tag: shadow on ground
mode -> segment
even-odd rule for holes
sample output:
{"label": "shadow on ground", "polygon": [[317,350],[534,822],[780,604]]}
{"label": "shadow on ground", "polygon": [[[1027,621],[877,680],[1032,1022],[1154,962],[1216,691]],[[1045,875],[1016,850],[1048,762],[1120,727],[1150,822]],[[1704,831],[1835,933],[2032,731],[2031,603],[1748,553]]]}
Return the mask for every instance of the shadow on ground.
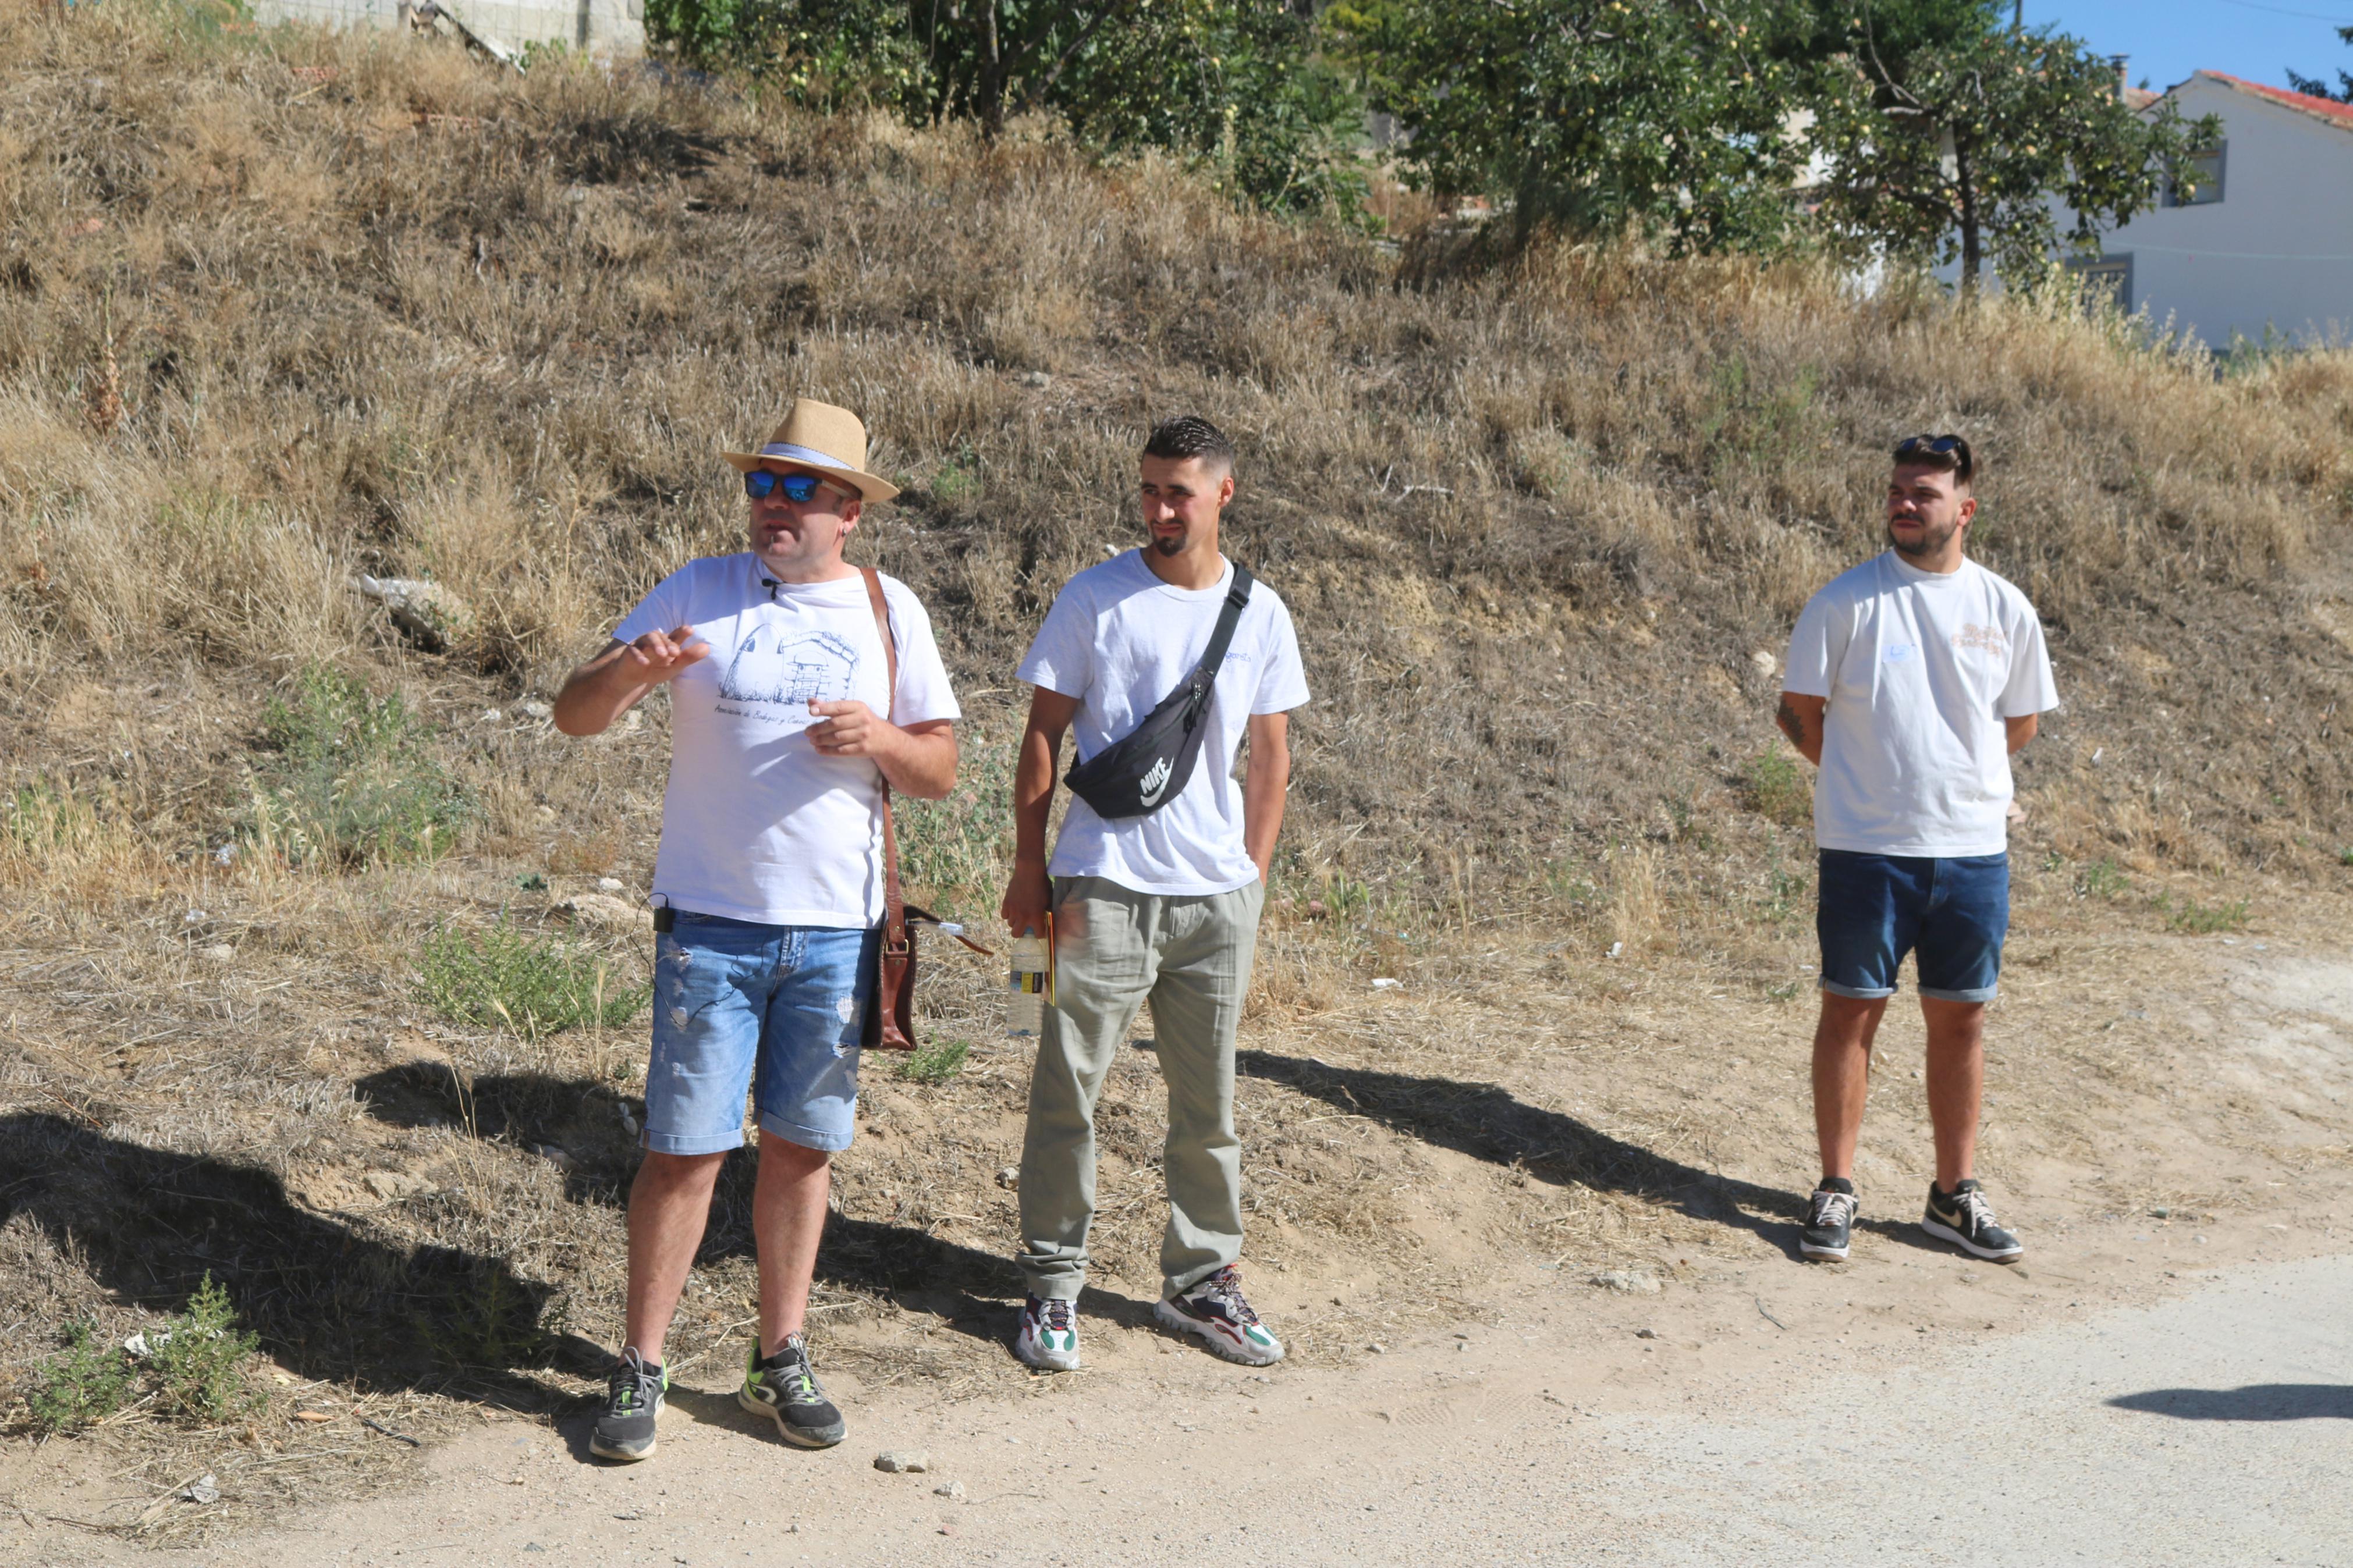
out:
{"label": "shadow on ground", "polygon": [[541,1328],[554,1288],[517,1275],[502,1262],[444,1246],[403,1247],[293,1203],[273,1173],[216,1159],[146,1149],[60,1115],[23,1112],[0,1119],[0,1226],[23,1214],[46,1231],[61,1251],[80,1256],[99,1283],[120,1299],[174,1310],[209,1276],[221,1284],[265,1351],[303,1377],[357,1381],[370,1387],[430,1389],[523,1408],[543,1408],[555,1390],[527,1374],[534,1367],[596,1368],[604,1355],[584,1341]]}
{"label": "shadow on ground", "polygon": [[[397,1125],[470,1127],[475,1136],[528,1147],[560,1147],[573,1163],[565,1176],[566,1196],[575,1203],[621,1209],[639,1155],[620,1118],[630,1103],[610,1088],[590,1080],[534,1074],[485,1075],[462,1080],[442,1064],[414,1063],[372,1074],[355,1085],[373,1116]],[[940,1239],[917,1227],[856,1219],[836,1212],[829,1215],[820,1246],[817,1279],[840,1289],[890,1294],[902,1308],[929,1313],[976,1337],[997,1338],[1006,1334],[1006,1300],[1021,1299],[1024,1281],[1008,1258]],[[719,1180],[698,1265],[753,1255],[752,1198],[757,1166],[755,1152],[748,1148],[731,1153]],[[1090,1290],[1084,1309],[1134,1328],[1151,1322],[1151,1303]]]}
{"label": "shadow on ground", "polygon": [[[1700,1220],[1749,1231],[1796,1258],[1801,1196],[1693,1167],[1598,1131],[1571,1116],[1527,1104],[1499,1086],[1356,1068],[1247,1049],[1237,1052],[1237,1075],[1279,1083],[1338,1108],[1368,1117],[1406,1136],[1502,1165],[1523,1167],[1537,1178],[1638,1196]],[[1857,1227],[1926,1249],[1945,1252],[1910,1226],[1865,1218]]]}
{"label": "shadow on ground", "polygon": [[2192,1420],[2253,1422],[2333,1418],[2353,1420],[2353,1385],[2313,1384],[2268,1384],[2214,1390],[2182,1388],[2152,1390],[2112,1398],[2105,1403],[2116,1408]]}

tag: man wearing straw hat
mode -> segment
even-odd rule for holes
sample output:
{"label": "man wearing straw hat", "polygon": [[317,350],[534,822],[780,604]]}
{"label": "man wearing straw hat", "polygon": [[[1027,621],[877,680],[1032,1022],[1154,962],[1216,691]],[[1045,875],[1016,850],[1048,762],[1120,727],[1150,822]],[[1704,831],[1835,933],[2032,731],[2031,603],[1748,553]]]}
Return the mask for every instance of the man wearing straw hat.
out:
{"label": "man wearing straw hat", "polygon": [[723,454],[742,474],[749,505],[749,551],[695,560],[659,584],[620,622],[607,648],[567,677],[554,714],[565,733],[596,735],[658,686],[670,683],[672,756],[652,891],[657,910],[657,952],[642,1162],[629,1198],[627,1338],[589,1447],[603,1458],[635,1461],[651,1456],[666,1388],[663,1340],[702,1236],[716,1180],[728,1152],[744,1145],[746,1090],[752,1091],[760,1138],[754,1217],[760,1284],[759,1332],[738,1398],[796,1445],[820,1448],[841,1441],[845,1424],[814,1376],[802,1328],[829,1189],[829,1156],[851,1142],[862,1025],[871,996],[884,896],[881,826],[881,785],[918,798],[942,798],[954,782],[957,708],[923,607],[902,583],[879,577],[897,665],[894,686],[867,580],[841,556],[865,502],[890,500],[896,489],[866,470],[866,429],[849,411],[802,397],[759,452]]}

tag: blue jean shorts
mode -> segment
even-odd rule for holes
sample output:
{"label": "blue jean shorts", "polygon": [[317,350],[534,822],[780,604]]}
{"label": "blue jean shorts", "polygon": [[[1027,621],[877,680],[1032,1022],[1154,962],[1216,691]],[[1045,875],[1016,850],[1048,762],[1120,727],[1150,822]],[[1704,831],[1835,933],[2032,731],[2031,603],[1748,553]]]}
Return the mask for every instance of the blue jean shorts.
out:
{"label": "blue jean shorts", "polygon": [[1854,999],[1880,999],[1894,994],[1899,967],[1907,952],[1915,953],[1918,993],[1925,998],[1978,1004],[1994,999],[2009,913],[2009,863],[2007,854],[1953,858],[1891,857],[1826,849],[1820,851],[1817,930],[1821,950],[1821,989]]}
{"label": "blue jean shorts", "polygon": [[673,931],[657,937],[651,1055],[647,1075],[644,1148],[681,1156],[720,1152],[744,1145],[746,1089],[753,1090],[757,1126],[768,1133],[810,1149],[838,1152],[852,1143],[862,1027],[881,931],[769,925],[679,911]]}

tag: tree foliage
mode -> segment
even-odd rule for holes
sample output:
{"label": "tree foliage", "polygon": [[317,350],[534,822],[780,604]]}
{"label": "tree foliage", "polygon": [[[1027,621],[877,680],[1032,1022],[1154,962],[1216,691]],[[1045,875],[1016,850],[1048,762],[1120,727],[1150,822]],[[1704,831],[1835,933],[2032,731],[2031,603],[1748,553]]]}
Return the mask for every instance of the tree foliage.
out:
{"label": "tree foliage", "polygon": [[1788,47],[1786,8],[1754,0],[1371,0],[1338,13],[1380,108],[1395,114],[1406,134],[1400,159],[1424,186],[1444,195],[1482,195],[1509,201],[1522,236],[1546,226],[1603,233],[1640,226],[1663,231],[1680,249],[1723,249],[1772,245],[1787,232],[1800,149],[1787,125],[1804,77]]}
{"label": "tree foliage", "polygon": [[[2337,72],[2338,86],[2333,89],[2321,78],[2306,76],[2291,67],[2285,72],[2292,88],[2298,92],[2353,104],[2353,72],[2339,68]],[[2337,29],[2339,39],[2348,45],[2353,45],[2353,25]]]}
{"label": "tree foliage", "polygon": [[1360,213],[1366,176],[1357,151],[1363,104],[1350,79],[1320,54],[1314,11],[1272,0],[648,0],[649,32],[684,58],[704,67],[747,66],[803,100],[830,106],[854,100],[886,103],[916,122],[968,117],[993,135],[1024,110],[1058,113],[1082,142],[1112,154],[1155,147],[1200,163],[1232,195],[1282,213]]}
{"label": "tree foliage", "polygon": [[1852,251],[1926,262],[1959,260],[1964,288],[1975,288],[1989,256],[2004,275],[2022,278],[2042,272],[2062,237],[2058,209],[2073,214],[2063,239],[2078,250],[2096,251],[2102,226],[2119,225],[2152,205],[2191,150],[2220,134],[2212,117],[2191,125],[2168,99],[2138,111],[2126,103],[2115,66],[2079,41],[2046,29],[2012,30],[1997,0],[1924,0],[1908,7],[1860,5],[1846,18],[1847,37],[1820,95],[1815,139],[1828,170],[1818,190],[1820,216]]}

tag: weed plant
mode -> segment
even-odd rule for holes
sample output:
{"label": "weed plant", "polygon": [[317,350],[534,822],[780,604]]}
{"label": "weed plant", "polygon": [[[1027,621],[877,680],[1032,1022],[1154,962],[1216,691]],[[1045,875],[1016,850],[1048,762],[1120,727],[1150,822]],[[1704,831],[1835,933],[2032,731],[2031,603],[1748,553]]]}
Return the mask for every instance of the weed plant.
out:
{"label": "weed plant", "polygon": [[69,1432],[93,1425],[111,1415],[123,1405],[132,1384],[131,1361],[123,1350],[100,1338],[95,1329],[85,1321],[70,1328],[65,1347],[32,1370],[26,1381],[25,1395],[32,1426],[44,1434]]}
{"label": "weed plant", "polygon": [[258,770],[248,818],[254,838],[279,850],[290,862],[349,866],[433,858],[457,848],[458,830],[470,816],[469,802],[426,750],[427,730],[396,693],[375,698],[359,679],[317,663],[302,669],[286,694],[270,700],[262,723],[270,754]]}
{"label": "weed plant", "polygon": [[2247,900],[2221,901],[2209,905],[2189,898],[2175,902],[2167,895],[2159,894],[2154,906],[2164,915],[2168,929],[2189,934],[2211,934],[2237,931],[2244,928],[2250,912]]}
{"label": "weed plant", "polygon": [[1770,821],[1783,827],[1806,827],[1811,825],[1812,803],[1810,784],[1787,752],[1776,748],[1757,754],[1742,769],[1742,778],[1751,807]]}
{"label": "weed plant", "polygon": [[419,959],[422,994],[432,1006],[452,1020],[490,1027],[502,1026],[533,1042],[586,1023],[614,1027],[628,1022],[650,999],[649,984],[619,984],[606,958],[552,935],[529,933],[504,920],[478,931],[446,924],[426,939]]}
{"label": "weed plant", "polygon": [[969,1054],[969,1044],[962,1039],[935,1037],[931,1043],[901,1056],[896,1068],[896,1074],[902,1080],[933,1086],[946,1083],[960,1071]]}
{"label": "weed plant", "polygon": [[144,1349],[141,1356],[102,1339],[89,1322],[74,1325],[60,1351],[36,1367],[27,1378],[26,1405],[32,1426],[44,1433],[69,1432],[94,1425],[137,1403],[152,1405],[158,1414],[195,1425],[215,1424],[250,1410],[261,1399],[248,1377],[248,1364],[259,1343],[254,1334],[241,1331],[227,1290],[207,1273],[183,1311],[163,1325],[141,1331],[136,1342]]}

